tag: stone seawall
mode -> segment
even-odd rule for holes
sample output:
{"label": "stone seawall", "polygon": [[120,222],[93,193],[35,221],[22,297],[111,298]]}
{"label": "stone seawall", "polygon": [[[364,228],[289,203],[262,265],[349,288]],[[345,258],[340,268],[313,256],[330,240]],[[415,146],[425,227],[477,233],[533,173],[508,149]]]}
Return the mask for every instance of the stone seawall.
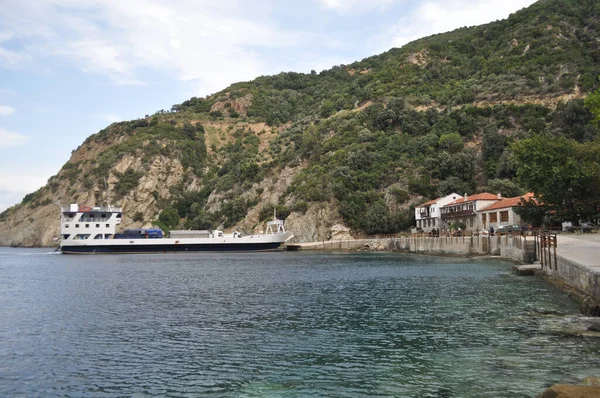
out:
{"label": "stone seawall", "polygon": [[[593,316],[600,316],[600,273],[595,269],[559,255],[556,255],[556,261],[549,266],[542,267],[542,276],[578,298],[582,302],[582,306],[581,310],[583,314]],[[572,289],[566,289],[560,284],[564,283]],[[558,279],[561,283],[557,283],[552,279]]]}
{"label": "stone seawall", "polygon": [[345,239],[287,245],[289,249],[300,250],[379,250],[438,255],[465,256],[465,257],[491,255],[499,256],[522,263],[532,263],[535,259],[535,241],[533,236],[490,236],[480,235],[478,236],[448,236],[434,237],[422,236],[400,237],[377,237],[362,239]]}

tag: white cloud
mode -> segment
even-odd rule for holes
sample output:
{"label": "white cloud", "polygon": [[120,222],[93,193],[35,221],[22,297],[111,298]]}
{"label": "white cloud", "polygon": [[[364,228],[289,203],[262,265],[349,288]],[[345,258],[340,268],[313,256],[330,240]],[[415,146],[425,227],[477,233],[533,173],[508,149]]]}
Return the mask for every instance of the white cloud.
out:
{"label": "white cloud", "polygon": [[344,12],[357,10],[361,10],[366,8],[381,7],[385,7],[393,3],[395,0],[367,0],[369,1],[361,0],[318,0],[316,1],[326,8]]}
{"label": "white cloud", "polygon": [[11,31],[0,31],[0,61],[0,65],[6,68],[12,68],[16,66],[22,62],[22,58],[17,52],[10,50],[6,48],[1,45],[2,44],[9,41],[14,37],[14,33]]}
{"label": "white cloud", "polygon": [[125,119],[122,118],[122,117],[116,114],[108,113],[104,113],[106,114],[92,114],[91,117],[97,119],[105,121],[112,124],[112,123],[119,122]]}
{"label": "white cloud", "polygon": [[24,171],[13,173],[0,172],[0,212],[13,205],[20,202],[26,194],[34,192],[41,187],[45,185],[49,177],[47,170],[46,171],[34,170],[29,171]]}
{"label": "white cloud", "polygon": [[13,95],[17,93],[13,90],[4,88],[0,88],[0,95],[4,94],[5,95]]}
{"label": "white cloud", "polygon": [[198,94],[207,94],[222,89],[231,83],[251,79],[269,70],[269,65],[259,59],[257,48],[280,48],[314,40],[301,34],[274,28],[265,20],[236,15],[236,11],[248,6],[233,0],[224,0],[218,3],[207,4],[195,1],[139,0],[106,1],[92,0],[82,2],[67,0],[59,4],[52,0],[38,0],[34,6],[17,0],[0,18],[0,23],[11,29],[12,37],[33,44],[22,47],[18,54],[0,46],[0,62],[6,65],[19,63],[21,57],[58,56],[73,60],[83,71],[106,75],[114,84],[127,85],[143,84],[140,72],[144,69],[166,72],[197,87]]}
{"label": "white cloud", "polygon": [[392,46],[400,47],[414,40],[433,34],[450,31],[461,27],[478,25],[506,18],[513,12],[532,4],[537,0],[505,0],[500,2],[496,0],[431,0],[422,4],[414,13],[398,22],[391,30],[392,40]]}
{"label": "white cloud", "polygon": [[23,57],[17,53],[0,46],[0,65],[6,68],[13,68],[17,66],[23,62]]}
{"label": "white cloud", "polygon": [[49,176],[41,177],[39,172],[31,171],[12,173],[0,172],[0,190],[4,191],[21,193],[22,194],[26,194],[35,191],[46,184]]}
{"label": "white cloud", "polygon": [[30,137],[17,133],[11,132],[1,129],[0,130],[0,148],[5,147],[9,147],[20,146],[26,144],[30,139]]}
{"label": "white cloud", "polygon": [[5,105],[0,105],[0,116],[5,116],[13,114],[16,110],[15,108]]}

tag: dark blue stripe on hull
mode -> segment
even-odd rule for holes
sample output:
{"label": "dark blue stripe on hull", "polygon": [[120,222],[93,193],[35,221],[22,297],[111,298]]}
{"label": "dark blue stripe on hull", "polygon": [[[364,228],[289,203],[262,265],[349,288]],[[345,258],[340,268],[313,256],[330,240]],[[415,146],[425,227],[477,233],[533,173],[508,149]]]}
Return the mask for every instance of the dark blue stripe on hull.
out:
{"label": "dark blue stripe on hull", "polygon": [[222,244],[191,244],[147,245],[122,245],[100,246],[89,245],[87,246],[71,246],[65,245],[61,247],[62,252],[66,254],[75,254],[80,253],[84,254],[99,253],[157,253],[180,252],[201,252],[242,251],[257,251],[274,250],[280,246],[281,242],[269,242],[265,243],[252,243],[244,244],[240,243]]}

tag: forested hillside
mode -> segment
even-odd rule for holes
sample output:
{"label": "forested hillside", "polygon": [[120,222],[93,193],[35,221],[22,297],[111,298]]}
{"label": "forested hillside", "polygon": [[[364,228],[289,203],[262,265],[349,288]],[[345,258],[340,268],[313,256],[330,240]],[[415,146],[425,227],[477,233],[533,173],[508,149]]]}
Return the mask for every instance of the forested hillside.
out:
{"label": "forested hillside", "polygon": [[428,37],[355,63],[308,74],[289,72],[234,84],[208,98],[193,98],[137,120],[114,124],[87,139],[45,187],[25,197],[22,203],[0,214],[0,244],[48,244],[52,236],[58,234],[58,208],[52,202],[100,204],[108,201],[124,205],[130,225],[156,224],[164,228],[240,228],[250,232],[271,215],[274,206],[301,240],[330,238],[334,224],[344,224],[355,234],[394,233],[411,228],[413,205],[450,193],[501,192],[503,196],[519,195],[530,189],[525,180],[515,178],[526,159],[514,155],[515,143],[541,135],[581,143],[597,140],[598,129],[584,99],[600,85],[600,3],[593,0],[542,0],[502,21]]}

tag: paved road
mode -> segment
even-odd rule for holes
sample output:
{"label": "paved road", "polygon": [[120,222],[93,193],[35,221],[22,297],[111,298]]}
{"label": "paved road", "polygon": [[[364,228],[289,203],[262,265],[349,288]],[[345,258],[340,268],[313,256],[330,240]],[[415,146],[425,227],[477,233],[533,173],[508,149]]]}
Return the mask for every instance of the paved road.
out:
{"label": "paved road", "polygon": [[576,262],[589,268],[594,270],[596,272],[600,272],[600,234],[557,234],[557,254],[563,257]]}

